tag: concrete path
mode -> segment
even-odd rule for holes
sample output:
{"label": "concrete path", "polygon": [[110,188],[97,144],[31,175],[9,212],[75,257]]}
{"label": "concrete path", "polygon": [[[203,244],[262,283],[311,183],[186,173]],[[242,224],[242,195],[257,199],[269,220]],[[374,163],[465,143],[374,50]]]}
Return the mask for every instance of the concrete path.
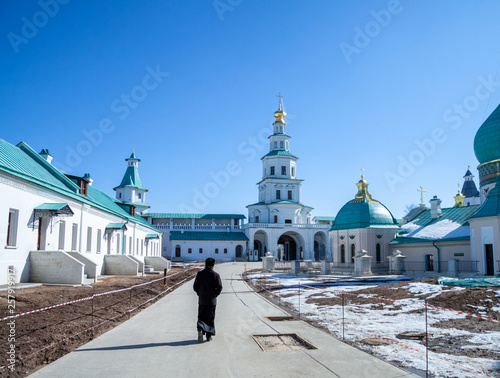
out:
{"label": "concrete path", "polygon": [[[221,274],[224,288],[219,298],[216,315],[216,326],[217,334],[211,342],[198,343],[196,330],[197,298],[190,281],[167,296],[129,320],[35,373],[30,377],[277,377],[324,377],[328,376],[343,377],[409,377],[413,375],[345,344],[325,333],[301,321],[269,321],[267,316],[283,316],[287,314],[251,290],[241,278],[244,267],[243,263],[216,264],[215,270]],[[273,334],[277,333],[295,333],[315,346],[315,350],[263,352],[251,335]]]}

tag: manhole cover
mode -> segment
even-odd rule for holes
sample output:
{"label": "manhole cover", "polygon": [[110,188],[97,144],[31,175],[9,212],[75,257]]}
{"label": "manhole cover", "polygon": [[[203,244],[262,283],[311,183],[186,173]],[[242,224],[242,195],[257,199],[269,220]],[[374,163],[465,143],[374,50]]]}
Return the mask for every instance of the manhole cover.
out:
{"label": "manhole cover", "polygon": [[267,335],[254,335],[252,336],[257,343],[263,351],[280,351],[299,350],[303,350],[318,349],[296,334],[269,334]]}
{"label": "manhole cover", "polygon": [[[421,340],[425,338],[426,337],[426,333],[425,332],[407,331],[408,332],[404,332],[397,335],[398,338],[404,339],[417,340]],[[428,333],[427,336],[430,336]]]}
{"label": "manhole cover", "polygon": [[293,316],[268,316],[267,318],[272,321],[285,321],[294,320]]}

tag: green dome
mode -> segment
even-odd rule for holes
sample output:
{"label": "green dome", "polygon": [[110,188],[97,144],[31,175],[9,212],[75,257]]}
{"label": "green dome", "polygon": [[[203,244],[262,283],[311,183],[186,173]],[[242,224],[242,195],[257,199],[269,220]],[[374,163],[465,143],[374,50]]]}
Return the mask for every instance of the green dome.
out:
{"label": "green dome", "polygon": [[490,115],[477,131],[474,141],[474,150],[476,157],[481,164],[495,160],[500,159],[500,104]]}
{"label": "green dome", "polygon": [[398,226],[396,219],[392,215],[390,211],[381,203],[375,200],[366,198],[362,199],[355,199],[348,202],[342,207],[335,218],[335,222],[331,230],[335,230],[361,228],[397,228]]}

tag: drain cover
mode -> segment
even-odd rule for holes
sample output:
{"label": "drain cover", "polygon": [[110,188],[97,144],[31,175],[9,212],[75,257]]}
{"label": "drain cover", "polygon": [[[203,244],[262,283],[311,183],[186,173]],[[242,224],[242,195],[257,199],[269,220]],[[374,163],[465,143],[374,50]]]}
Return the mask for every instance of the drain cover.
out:
{"label": "drain cover", "polygon": [[303,350],[318,349],[296,334],[269,334],[267,335],[253,335],[252,337],[257,343],[263,351],[282,351],[299,350]]}

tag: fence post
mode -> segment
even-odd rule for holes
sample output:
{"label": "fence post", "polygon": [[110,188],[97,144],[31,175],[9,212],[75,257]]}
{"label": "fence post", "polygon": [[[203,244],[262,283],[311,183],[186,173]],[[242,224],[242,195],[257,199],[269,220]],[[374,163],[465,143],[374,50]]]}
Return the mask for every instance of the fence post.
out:
{"label": "fence post", "polygon": [[425,331],[426,349],[426,378],[428,377],[428,317],[427,308],[428,310],[427,301],[427,297],[425,300]]}
{"label": "fence post", "polygon": [[165,267],[164,272],[164,278],[163,283],[164,287],[166,284],[166,280],[167,270]]}
{"label": "fence post", "polygon": [[94,336],[94,330],[93,326],[94,320],[93,322],[94,314],[94,293],[92,296],[91,304],[92,308],[91,317],[91,323],[92,335],[92,339]]}
{"label": "fence post", "polygon": [[129,300],[129,309],[128,313],[129,311],[128,317],[130,320],[132,305],[132,290],[133,290],[131,287],[130,291]]}
{"label": "fence post", "polygon": [[298,289],[298,300],[299,316],[299,320],[301,317],[301,295],[300,282],[299,280]]}
{"label": "fence post", "polygon": [[342,338],[344,342],[345,340],[345,328],[344,311],[344,292],[341,293],[342,311]]}
{"label": "fence post", "polygon": [[280,278],[278,278],[278,301],[280,306],[281,304],[281,298],[280,289],[281,287],[280,282]]}

